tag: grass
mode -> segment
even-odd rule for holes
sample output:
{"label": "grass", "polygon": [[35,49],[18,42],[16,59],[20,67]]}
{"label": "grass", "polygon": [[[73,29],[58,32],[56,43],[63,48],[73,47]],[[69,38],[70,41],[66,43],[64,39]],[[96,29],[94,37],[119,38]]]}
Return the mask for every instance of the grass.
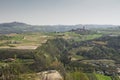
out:
{"label": "grass", "polygon": [[93,34],[85,35],[77,34],[73,32],[66,32],[65,35],[65,37],[68,37],[76,41],[81,41],[90,40],[101,37],[103,35],[101,34]]}
{"label": "grass", "polygon": [[81,72],[70,72],[69,74],[68,72],[65,78],[65,80],[89,80],[89,79],[85,73]]}
{"label": "grass", "polygon": [[99,74],[96,74],[97,79],[100,80],[112,80],[111,77]]}
{"label": "grass", "polygon": [[86,73],[89,79],[90,80],[98,80],[95,74],[93,73]]}
{"label": "grass", "polygon": [[72,60],[81,60],[85,58],[83,56],[73,55],[72,58]]}
{"label": "grass", "polygon": [[88,35],[83,35],[82,38],[83,36],[83,41],[86,40],[90,40],[101,37],[103,35],[99,34],[92,34]]}
{"label": "grass", "polygon": [[115,66],[115,61],[113,60],[101,59],[97,60],[83,60],[80,62],[88,64],[93,64],[94,66],[94,63],[101,64],[110,65],[111,66]]}
{"label": "grass", "polygon": [[34,73],[29,73],[31,74],[21,74],[19,77],[20,80],[40,80],[39,76],[38,75]]}

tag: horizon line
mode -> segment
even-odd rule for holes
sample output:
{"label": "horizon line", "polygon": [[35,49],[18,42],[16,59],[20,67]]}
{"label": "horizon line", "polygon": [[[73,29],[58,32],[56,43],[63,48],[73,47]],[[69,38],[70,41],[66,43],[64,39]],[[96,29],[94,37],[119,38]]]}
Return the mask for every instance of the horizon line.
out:
{"label": "horizon line", "polygon": [[19,21],[8,21],[4,22],[0,22],[0,24],[11,23],[16,23],[14,22],[19,23],[23,23],[29,25],[41,26],[40,25],[44,26],[51,25],[49,26],[62,25],[69,25],[67,26],[71,25],[69,26],[74,25],[107,25],[120,26],[120,24],[111,24],[105,23],[107,24],[102,24],[98,23],[100,24],[96,23],[83,23],[71,24],[33,24],[25,22]]}

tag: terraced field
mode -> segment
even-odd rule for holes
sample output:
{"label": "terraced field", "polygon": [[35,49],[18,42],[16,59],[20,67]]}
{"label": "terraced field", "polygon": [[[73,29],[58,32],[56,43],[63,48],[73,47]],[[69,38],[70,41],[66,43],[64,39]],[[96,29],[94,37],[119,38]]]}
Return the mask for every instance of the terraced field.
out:
{"label": "terraced field", "polygon": [[24,33],[22,34],[13,34],[1,35],[0,37],[2,37],[4,38],[0,40],[0,48],[5,48],[20,49],[35,49],[43,43],[45,43],[47,40],[48,38],[49,40],[50,36],[45,35],[41,33]]}
{"label": "terraced field", "polygon": [[102,36],[101,34],[97,34],[83,35],[77,34],[73,32],[69,32],[57,33],[54,32],[50,33],[41,33],[38,32],[34,33],[27,33],[17,34],[13,33],[4,35],[0,35],[0,48],[4,48],[19,49],[35,49],[43,43],[45,43],[48,39],[52,39],[58,37],[60,37],[68,40],[81,41],[90,40],[96,38],[98,38]]}

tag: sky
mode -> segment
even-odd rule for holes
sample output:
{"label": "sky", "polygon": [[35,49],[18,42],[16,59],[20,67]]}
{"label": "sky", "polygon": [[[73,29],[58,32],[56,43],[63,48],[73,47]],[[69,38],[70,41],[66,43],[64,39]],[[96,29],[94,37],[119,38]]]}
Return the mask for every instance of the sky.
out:
{"label": "sky", "polygon": [[60,24],[67,25],[84,24],[107,24],[120,25],[120,0],[0,0],[0,23],[17,21],[35,25],[53,25]]}

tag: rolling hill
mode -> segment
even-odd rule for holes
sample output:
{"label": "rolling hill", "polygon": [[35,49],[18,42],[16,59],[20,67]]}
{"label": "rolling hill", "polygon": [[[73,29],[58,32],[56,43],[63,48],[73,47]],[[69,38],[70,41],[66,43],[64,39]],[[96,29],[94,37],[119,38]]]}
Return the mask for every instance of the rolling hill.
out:
{"label": "rolling hill", "polygon": [[11,22],[9,23],[1,23],[0,26],[0,34],[16,33],[31,32],[61,32],[68,31],[74,29],[83,28],[83,26],[86,26],[84,27],[88,29],[92,29],[95,28],[93,29],[98,28],[109,28],[113,27],[113,28],[117,26],[113,25],[84,25],[80,24],[76,25],[30,25],[25,23],[17,22]]}

